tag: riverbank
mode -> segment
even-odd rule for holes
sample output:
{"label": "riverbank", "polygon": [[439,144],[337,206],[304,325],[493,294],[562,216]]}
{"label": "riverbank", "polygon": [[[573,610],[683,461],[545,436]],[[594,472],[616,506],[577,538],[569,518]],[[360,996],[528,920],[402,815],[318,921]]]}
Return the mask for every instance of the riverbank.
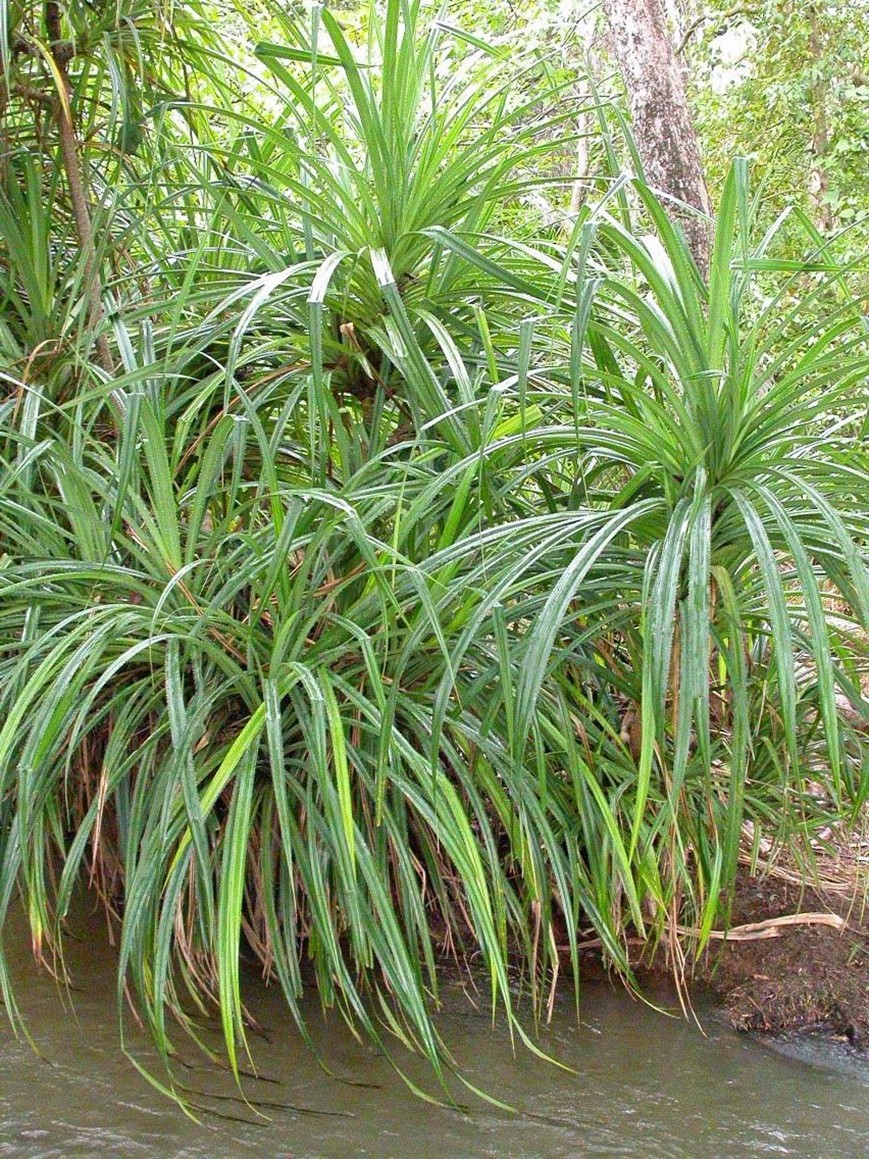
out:
{"label": "riverbank", "polygon": [[711,946],[695,971],[695,979],[710,987],[720,999],[730,1024],[738,1030],[771,1033],[817,1032],[843,1038],[869,1051],[869,905],[864,864],[856,859],[864,854],[855,852],[852,873],[805,883],[795,871],[774,867],[754,876],[746,870],[740,877],[734,899],[731,926],[736,932],[720,943]]}
{"label": "riverbank", "polygon": [[[751,853],[752,834],[748,828],[727,930],[716,931],[699,961],[686,969],[683,1003],[688,1010],[692,991],[713,995],[730,1026],[737,1031],[776,1035],[817,1034],[848,1043],[869,1055],[869,812],[857,827],[834,826],[812,850],[812,868],[800,867],[781,853],[774,858],[767,845],[761,858]],[[640,960],[636,972],[641,991],[666,994],[673,986],[673,975],[660,952],[651,965]],[[584,955],[584,976],[591,982],[608,975],[600,960],[599,942],[592,943]]]}
{"label": "riverbank", "polygon": [[726,935],[714,937],[690,976],[689,983],[714,993],[730,1025],[739,1031],[767,1034],[819,1034],[849,1043],[869,1053],[869,811],[865,811],[857,825],[834,824],[812,846],[803,864],[781,851],[776,855],[768,842],[759,841],[759,856],[750,825],[745,828],[743,854]]}

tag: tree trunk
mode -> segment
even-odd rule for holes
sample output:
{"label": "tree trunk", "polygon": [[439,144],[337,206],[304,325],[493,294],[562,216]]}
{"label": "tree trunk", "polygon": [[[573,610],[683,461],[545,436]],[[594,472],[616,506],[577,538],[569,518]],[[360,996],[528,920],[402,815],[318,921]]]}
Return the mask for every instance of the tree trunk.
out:
{"label": "tree trunk", "polygon": [[[834,224],[832,210],[828,199],[829,185],[824,161],[830,146],[830,134],[826,109],[826,85],[821,75],[812,86],[811,94],[813,126],[811,148],[813,163],[809,179],[809,193],[815,210],[816,222],[821,232],[830,233]],[[811,59],[820,75],[818,67],[823,58],[824,49],[820,19],[816,5],[810,3],[808,10],[810,31],[809,48]]]}
{"label": "tree trunk", "polygon": [[[603,0],[602,4],[612,35],[612,47],[625,83],[638,151],[644,167],[646,180],[653,189],[708,214],[710,206],[701,165],[698,142],[686,97],[684,76],[668,33],[662,0]],[[696,262],[704,274],[709,270],[709,231],[706,222],[692,214],[681,213],[680,218]]]}
{"label": "tree trunk", "polygon": [[577,136],[576,167],[571,196],[570,209],[571,214],[577,214],[587,198],[588,190],[586,183],[589,173],[589,139],[593,131],[592,116],[588,110],[583,110],[579,115],[576,128]]}

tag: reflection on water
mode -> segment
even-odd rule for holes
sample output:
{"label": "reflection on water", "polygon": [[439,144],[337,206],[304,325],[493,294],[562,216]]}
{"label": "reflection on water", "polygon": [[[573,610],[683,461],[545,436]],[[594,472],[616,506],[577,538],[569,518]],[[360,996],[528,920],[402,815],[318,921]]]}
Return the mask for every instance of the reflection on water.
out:
{"label": "reflection on water", "polygon": [[[0,1021],[0,1155],[26,1159],[94,1156],[103,1159],[234,1159],[248,1155],[284,1159],[478,1159],[577,1159],[584,1156],[711,1157],[782,1155],[819,1159],[867,1159],[869,1152],[869,1066],[819,1067],[775,1053],[706,1019],[707,1038],[685,1021],[663,1017],[619,991],[601,985],[584,988],[579,1024],[569,1001],[561,1004],[539,1044],[574,1069],[572,1073],[543,1063],[521,1046],[513,1054],[507,1034],[467,1001],[457,982],[447,987],[441,1028],[468,1079],[521,1110],[515,1115],[474,1100],[467,1114],[429,1105],[414,1097],[380,1055],[353,1039],[336,1015],[323,1020],[314,1001],[310,1004],[312,1033],[335,1077],[327,1076],[294,1031],[275,991],[252,985],[248,1002],[263,1031],[251,1040],[255,1064],[265,1081],[245,1088],[259,1115],[241,1101],[231,1081],[198,1058],[186,1071],[193,1101],[223,1110],[226,1119],[208,1115],[198,1125],[157,1094],[120,1053],[115,1019],[113,953],[92,927],[70,946],[69,961],[75,984],[74,1013],[62,1009],[55,984],[30,966],[23,927],[9,929],[6,936],[31,1030],[43,1055],[41,1060]],[[409,1076],[432,1088],[424,1063],[405,1059]]]}

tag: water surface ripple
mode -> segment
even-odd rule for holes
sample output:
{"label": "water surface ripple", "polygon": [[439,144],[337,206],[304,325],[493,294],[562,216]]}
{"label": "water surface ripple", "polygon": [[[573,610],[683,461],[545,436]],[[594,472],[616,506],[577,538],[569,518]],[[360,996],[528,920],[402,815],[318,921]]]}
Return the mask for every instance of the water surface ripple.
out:
{"label": "water surface ripple", "polygon": [[[808,1159],[867,1159],[869,1155],[869,1065],[814,1047],[790,1046],[793,1058],[731,1033],[710,1014],[702,1019],[707,1037],[683,1020],[661,1016],[620,991],[597,985],[584,988],[579,1023],[569,1001],[558,1004],[552,1026],[541,1033],[540,1044],[574,1071],[547,1066],[519,1045],[513,1053],[506,1031],[469,1003],[457,981],[447,984],[441,1029],[469,1079],[518,1109],[515,1115],[468,1097],[468,1113],[427,1105],[412,1095],[383,1058],[348,1034],[337,1016],[321,1019],[315,1000],[310,1003],[312,1031],[335,1077],[326,1076],[290,1025],[277,993],[252,983],[248,1000],[263,1032],[252,1040],[254,1062],[266,1082],[246,1084],[247,1097],[260,1104],[260,1117],[246,1106],[227,1077],[191,1054],[186,1072],[194,1101],[222,1110],[227,1118],[206,1115],[198,1125],[155,1093],[119,1050],[114,1002],[113,953],[93,927],[83,926],[68,955],[74,981],[73,1012],[62,1007],[55,984],[30,966],[23,927],[8,932],[19,992],[41,1059],[0,1021],[0,1156],[12,1159],[237,1159],[257,1155],[276,1159],[574,1159],[597,1156],[639,1156],[649,1159],[792,1156]],[[404,1058],[410,1076],[431,1088],[430,1076],[420,1060]]]}

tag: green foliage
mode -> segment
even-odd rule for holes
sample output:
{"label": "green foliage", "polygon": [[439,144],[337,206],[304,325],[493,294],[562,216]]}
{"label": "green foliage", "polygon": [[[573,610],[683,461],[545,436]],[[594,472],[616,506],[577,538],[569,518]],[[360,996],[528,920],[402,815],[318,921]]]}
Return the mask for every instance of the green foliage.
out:
{"label": "green foliage", "polygon": [[[859,415],[867,384],[866,330],[837,265],[773,259],[774,231],[756,241],[745,165],[736,164],[723,187],[709,284],[700,279],[682,235],[643,184],[605,173],[606,196],[581,210],[570,237],[519,241],[490,232],[494,215],[523,194],[561,122],[507,88],[486,51],[392,0],[363,54],[328,12],[256,49],[272,75],[258,115],[228,74],[196,94],[175,92],[132,154],[100,149],[109,125],[79,144],[95,190],[115,185],[101,217],[100,260],[115,374],[90,366],[70,222],[47,161],[9,153],[0,222],[6,240],[2,339],[13,353],[0,415],[0,921],[21,895],[38,956],[62,955],[63,923],[78,888],[95,888],[119,932],[118,1001],[130,999],[160,1049],[171,1094],[177,1031],[205,1044],[208,1020],[217,1015],[229,1064],[238,1071],[246,1035],[239,957],[250,953],[280,986],[297,1021],[305,981],[384,1047],[390,1034],[426,1053],[446,1088],[453,1067],[435,1019],[440,960],[474,961],[516,1034],[535,1047],[516,1013],[516,979],[541,1015],[563,963],[578,980],[578,934],[593,930],[610,961],[630,979],[632,932],[663,943],[674,962],[702,947],[732,884],[743,818],[777,814],[785,836],[809,824],[807,781],[823,781],[839,812],[858,809],[869,790],[859,730],[861,650],[869,609],[865,562],[867,469]],[[560,85],[529,63],[527,83],[549,109]],[[13,1021],[18,1012],[0,951],[0,990]]]}
{"label": "green foliage", "polygon": [[[763,185],[765,199],[764,218],[770,222],[787,202],[810,212],[817,225],[823,220],[828,230],[846,230],[836,249],[842,260],[864,259],[866,247],[866,220],[869,209],[863,176],[867,139],[867,83],[865,47],[869,30],[869,11],[862,0],[848,0],[834,4],[767,0],[746,6],[714,3],[695,5],[686,22],[695,29],[686,48],[695,87],[695,109],[713,187],[723,179],[734,153],[752,157],[756,182]],[[789,238],[796,250],[801,240]]]}

